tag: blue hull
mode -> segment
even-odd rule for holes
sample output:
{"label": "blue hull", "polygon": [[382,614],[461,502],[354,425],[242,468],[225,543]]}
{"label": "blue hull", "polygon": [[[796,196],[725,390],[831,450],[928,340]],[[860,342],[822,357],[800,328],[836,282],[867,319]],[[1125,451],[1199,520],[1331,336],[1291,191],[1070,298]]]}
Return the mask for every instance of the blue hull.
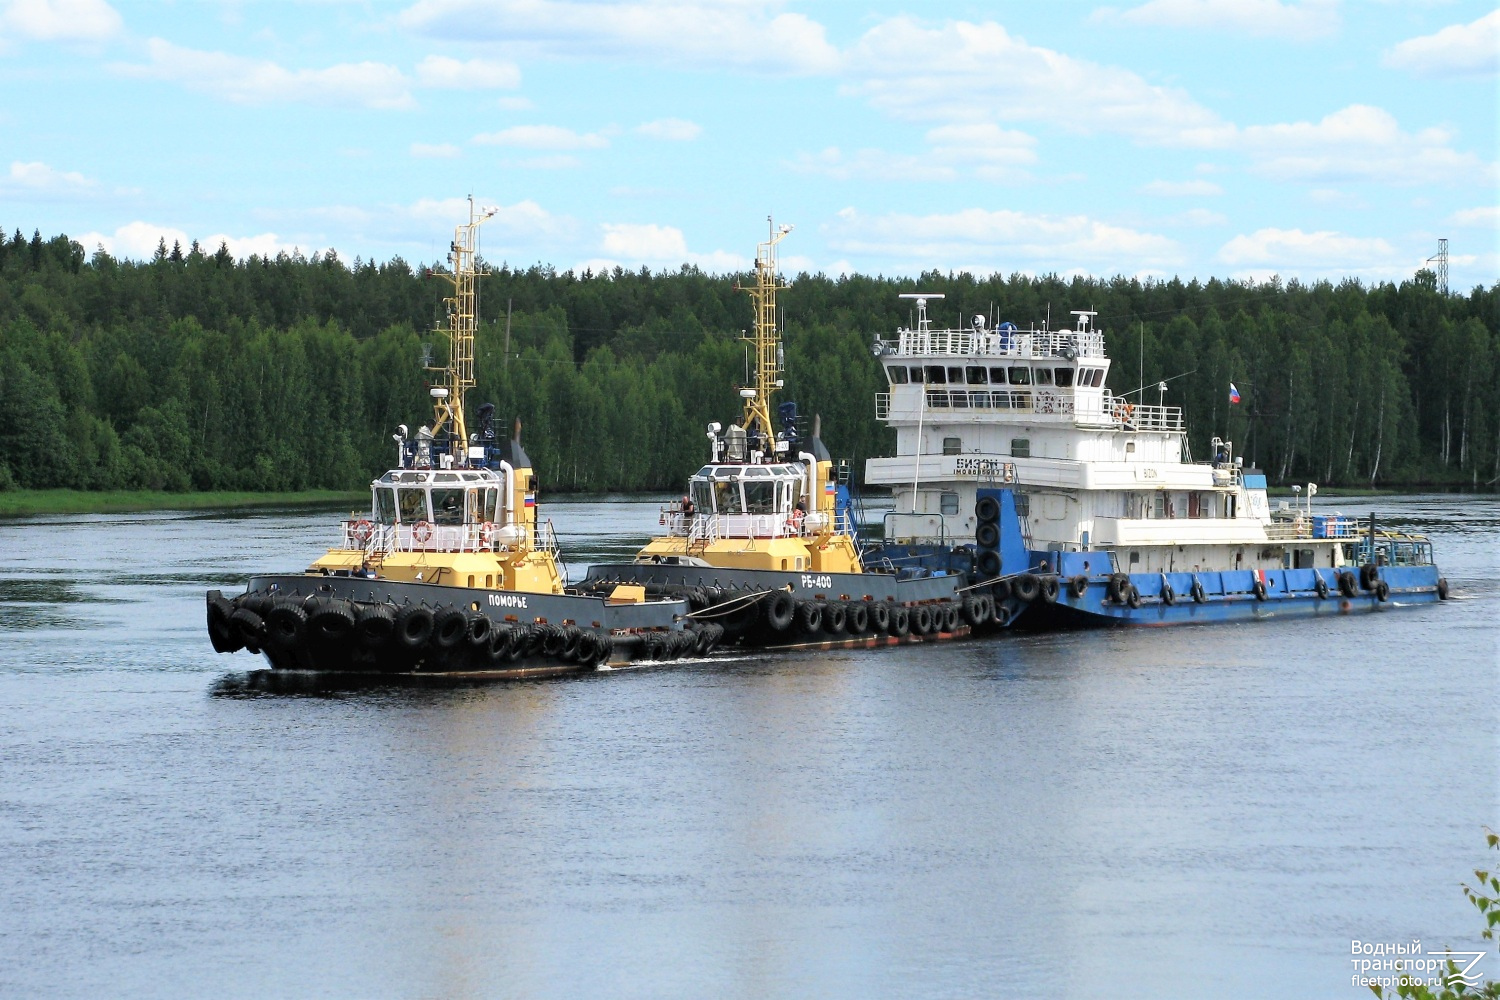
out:
{"label": "blue hull", "polygon": [[[1091,576],[1081,597],[1073,595],[1065,578],[1054,603],[1040,597],[1025,608],[1014,624],[1024,628],[1119,625],[1152,626],[1324,616],[1368,612],[1439,601],[1437,566],[1380,567],[1380,578],[1389,589],[1384,601],[1373,590],[1359,589],[1350,597],[1339,592],[1334,569],[1288,569],[1284,570],[1130,574],[1129,579],[1139,593],[1139,607],[1109,598],[1109,576]],[[1316,591],[1319,576],[1327,587],[1327,597],[1320,597]],[[1264,597],[1257,596],[1254,589],[1257,578],[1264,582]],[[1194,579],[1201,587],[1201,601],[1193,598]],[[1171,587],[1170,602],[1162,586],[1164,580]]]}

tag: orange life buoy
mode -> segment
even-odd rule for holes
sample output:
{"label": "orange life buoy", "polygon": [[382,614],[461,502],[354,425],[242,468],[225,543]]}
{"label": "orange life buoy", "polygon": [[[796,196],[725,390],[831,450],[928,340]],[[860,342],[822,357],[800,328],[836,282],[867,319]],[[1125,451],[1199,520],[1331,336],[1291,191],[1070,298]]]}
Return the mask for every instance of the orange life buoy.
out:
{"label": "orange life buoy", "polygon": [[486,544],[490,544],[494,539],[498,527],[492,522],[485,521],[480,526],[480,534],[482,541]]}
{"label": "orange life buoy", "polygon": [[373,532],[373,527],[370,521],[362,519],[353,525],[352,531],[352,535],[356,542],[362,546],[368,542],[372,536]]}
{"label": "orange life buoy", "polygon": [[1116,403],[1115,410],[1115,418],[1122,423],[1129,422],[1134,410],[1134,405],[1127,402],[1121,401]]}
{"label": "orange life buoy", "polygon": [[413,538],[420,543],[425,543],[431,539],[432,535],[432,525],[428,522],[424,520],[415,523],[412,530]]}

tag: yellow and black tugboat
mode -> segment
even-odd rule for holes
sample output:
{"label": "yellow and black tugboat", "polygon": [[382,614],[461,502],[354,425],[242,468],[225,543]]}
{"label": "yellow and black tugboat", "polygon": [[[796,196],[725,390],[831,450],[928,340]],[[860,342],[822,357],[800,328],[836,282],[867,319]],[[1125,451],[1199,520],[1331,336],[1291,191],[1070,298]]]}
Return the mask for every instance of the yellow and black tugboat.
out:
{"label": "yellow and black tugboat", "polygon": [[255,576],[244,593],[231,599],[214,590],[207,594],[207,629],[216,652],[262,652],[276,669],[511,678],[577,672],[634,659],[661,660],[708,652],[723,633],[718,626],[688,619],[683,599],[649,600],[639,585],[583,594],[566,590],[551,524],[537,517],[536,478],[517,431],[505,449],[496,436],[493,405],[481,406],[473,434],[466,425],[464,394],[474,386],[474,339],[477,326],[478,229],[493,211],[476,217],[471,203],[470,220],[457,227],[451,254],[454,293],[447,301],[449,358],[431,392],[435,419],[412,436],[404,425],[397,431],[398,464],[373,482],[370,512],[345,519],[338,544],[301,573]]}
{"label": "yellow and black tugboat", "polygon": [[755,313],[753,334],[745,336],[755,356],[755,384],[740,388],[744,414],[736,425],[709,424],[710,462],[693,475],[681,503],[662,510],[660,521],[667,531],[640,550],[632,563],[594,566],[579,589],[604,594],[621,585],[642,585],[651,596],[688,599],[695,619],[723,626],[726,640],[749,646],[820,648],[864,646],[961,636],[990,618],[989,594],[967,597],[959,590],[964,578],[919,570],[900,572],[869,568],[862,562],[845,470],[836,468],[820,438],[818,422],[805,437],[795,402],[772,403],[786,369],[776,312],[776,291],[786,287],[777,276],[776,247],[793,227],[773,225],[767,241],[759,244],[750,295]]}

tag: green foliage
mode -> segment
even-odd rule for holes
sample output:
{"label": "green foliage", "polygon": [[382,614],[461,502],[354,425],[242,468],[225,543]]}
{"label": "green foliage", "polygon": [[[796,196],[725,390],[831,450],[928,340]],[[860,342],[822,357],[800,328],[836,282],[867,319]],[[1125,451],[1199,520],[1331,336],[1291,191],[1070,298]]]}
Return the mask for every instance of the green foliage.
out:
{"label": "green foliage", "polygon": [[[1387,993],[1383,987],[1373,983],[1370,988],[1377,998],[1392,996],[1413,1000],[1500,1000],[1500,980],[1490,980],[1471,987],[1458,977],[1460,969],[1456,962],[1449,960],[1442,975],[1444,985],[1435,993],[1421,978],[1403,976],[1396,985],[1394,994]],[[1478,888],[1464,884],[1462,888],[1465,896],[1485,919],[1485,926],[1481,933],[1482,939],[1495,941],[1495,926],[1500,923],[1500,878],[1490,871],[1477,868],[1474,873]],[[1486,829],[1486,839],[1490,848],[1500,850],[1500,835]]]}
{"label": "green foliage", "polygon": [[[40,488],[288,491],[355,488],[392,461],[391,429],[425,420],[430,410],[419,359],[427,341],[441,364],[448,345],[435,333],[446,285],[401,261],[345,263],[333,253],[233,259],[226,249],[161,245],[150,262],[120,261],[61,237],[25,236],[0,238],[0,489]],[[927,273],[912,279],[801,274],[782,298],[788,367],[786,393],[808,417],[821,413],[827,446],[861,471],[865,457],[891,453],[893,436],[874,419],[873,397],[885,380],[867,345],[912,320],[901,291],[944,293],[938,324],[966,323],[968,316],[1063,326],[1071,309],[1095,309],[1114,361],[1109,384],[1120,394],[1170,378],[1166,402],[1185,408],[1193,450],[1206,455],[1211,436],[1227,436],[1275,481],[1354,487],[1430,484],[1483,489],[1500,480],[1500,285],[1444,297],[1427,273],[1397,285],[1150,281]],[[737,419],[751,309],[735,278],[697,271],[576,273],[501,265],[482,280],[475,402],[493,401],[504,421],[523,420],[527,447],[547,489],[597,491],[675,488],[705,458],[704,424]],[[1246,396],[1240,407],[1226,401],[1231,379]]]}

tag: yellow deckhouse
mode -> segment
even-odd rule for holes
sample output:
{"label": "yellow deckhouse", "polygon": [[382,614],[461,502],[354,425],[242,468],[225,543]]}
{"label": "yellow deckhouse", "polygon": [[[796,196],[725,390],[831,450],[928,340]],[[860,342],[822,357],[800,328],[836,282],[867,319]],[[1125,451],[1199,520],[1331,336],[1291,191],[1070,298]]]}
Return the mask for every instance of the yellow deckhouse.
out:
{"label": "yellow deckhouse", "polygon": [[741,421],[725,430],[717,422],[708,426],[712,460],[690,479],[689,492],[678,507],[663,510],[660,522],[668,529],[639,552],[635,562],[816,573],[862,573],[851,524],[839,514],[833,465],[814,428],[808,451],[798,450],[794,403],[779,407],[780,432],[771,417],[774,392],[783,386],[784,356],[776,318],[776,292],[782,285],[776,273],[776,246],[793,228],[784,224],[758,246],[755,284],[748,288],[756,314],[753,334],[744,338],[755,351],[755,385],[739,389],[745,405]]}

